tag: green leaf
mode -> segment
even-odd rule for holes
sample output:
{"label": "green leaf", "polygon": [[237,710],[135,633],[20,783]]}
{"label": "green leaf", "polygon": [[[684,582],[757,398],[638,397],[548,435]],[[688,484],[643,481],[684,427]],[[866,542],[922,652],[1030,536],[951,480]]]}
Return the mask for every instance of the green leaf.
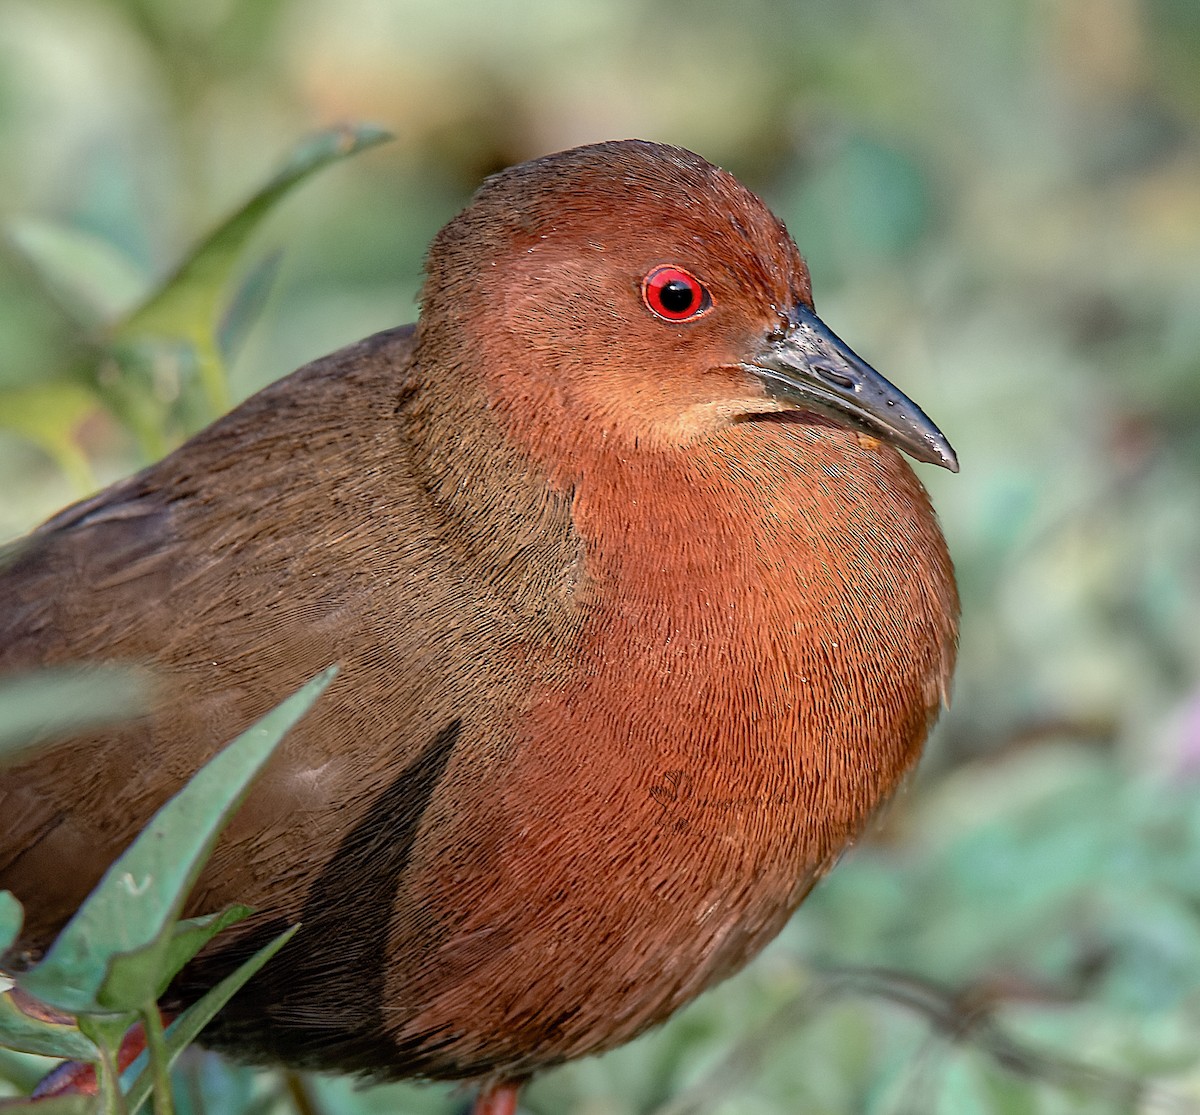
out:
{"label": "green leaf", "polygon": [[36,218],[23,218],[11,223],[8,230],[9,240],[55,299],[74,320],[84,327],[92,327],[109,322],[131,311],[145,295],[147,280],[129,259],[110,243],[80,229]]}
{"label": "green leaf", "polygon": [[23,923],[23,910],[21,904],[10,891],[0,891],[0,955],[4,954],[16,940]]}
{"label": "green leaf", "polygon": [[256,263],[239,286],[224,312],[218,328],[217,337],[220,352],[227,362],[231,361],[240,350],[254,323],[258,320],[278,277],[283,257],[283,252],[274,251]]}
{"label": "green leaf", "polygon": [[146,673],[129,667],[103,665],[86,668],[59,668],[6,677],[0,681],[0,756],[19,751],[40,741],[65,736],[79,729],[98,726],[127,719],[142,713],[148,706],[150,686]]}
{"label": "green leaf", "polygon": [[168,946],[165,963],[160,975],[159,996],[165,990],[170,981],[212,938],[243,919],[253,912],[250,906],[235,904],[217,914],[193,918],[176,923]]}
{"label": "green leaf", "polygon": [[139,1010],[155,999],[174,938],[174,922],[218,835],[285,734],[331,682],[337,667],[330,667],[281,704],[204,766],[179,793],[163,806],[126,852],[114,863],[53,944],[42,962],[18,978],[19,986],[42,1001],[73,1013]]}
{"label": "green leaf", "polygon": [[[180,1015],[167,1030],[166,1039],[168,1065],[173,1064],[181,1052],[197,1038],[203,1029],[245,983],[251,978],[281,949],[301,926],[297,925],[285,931],[258,951]],[[134,1115],[150,1095],[153,1082],[153,1067],[146,1063],[147,1059],[144,1053],[129,1069],[139,1073],[126,1094],[130,1115]]]}
{"label": "green leaf", "polygon": [[36,1018],[17,1007],[11,993],[0,994],[0,1044],[10,1049],[25,1053],[91,1062],[99,1055],[96,1046],[73,1024],[51,1022]]}
{"label": "green leaf", "polygon": [[55,381],[0,391],[0,426],[24,437],[44,450],[71,480],[81,494],[96,487],[87,458],[75,439],[74,432],[84,420],[99,409],[98,397],[82,386],[68,380]]}
{"label": "green leaf", "polygon": [[389,134],[372,126],[335,128],[316,134],[297,147],[279,174],[209,234],[147,300],[114,330],[114,338],[127,341],[146,334],[188,339],[199,354],[201,377],[214,408],[226,409],[226,389],[215,337],[226,292],[248,239],[287,193],[317,170],[390,138]]}

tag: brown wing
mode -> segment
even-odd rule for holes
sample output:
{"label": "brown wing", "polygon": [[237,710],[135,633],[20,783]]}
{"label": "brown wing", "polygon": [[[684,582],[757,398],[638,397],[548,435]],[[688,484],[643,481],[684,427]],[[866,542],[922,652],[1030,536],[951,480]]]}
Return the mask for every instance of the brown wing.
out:
{"label": "brown wing", "polygon": [[[408,368],[410,330],[367,341],[302,370],[253,399],[159,464],[59,514],[15,546],[0,575],[0,671],[7,673],[56,664],[115,661],[151,667],[159,696],[153,714],[51,749],[0,775],[0,886],[12,888],[28,907],[31,946],[60,924],[149,815],[206,758],[300,681],[347,654],[361,621],[363,574],[333,554],[356,531],[347,514],[355,499],[335,478],[348,454],[332,417],[368,419],[401,391]],[[280,793],[279,778],[294,780],[313,759],[296,752],[269,777],[260,803],[269,813]],[[399,506],[398,518],[412,520],[411,507]]]}
{"label": "brown wing", "polygon": [[[424,383],[413,359],[413,331],[380,334],[302,369],[259,394],[160,463],[55,517],[20,543],[0,568],[0,674],[65,663],[119,661],[150,668],[155,685],[153,710],[131,722],[82,735],[0,771],[0,887],[14,891],[28,914],[19,948],[0,963],[19,966],[37,955],[153,812],[226,742],[331,662],[342,667],[332,686],[282,744],[219,843],[188,904],[193,914],[244,901],[259,913],[187,970],[176,990],[185,999],[207,986],[280,926],[302,920],[305,928],[225,1013],[212,1039],[231,1041],[242,1056],[354,1068],[386,1064],[385,963],[415,964],[440,937],[447,912],[409,909],[402,898],[414,848],[467,819],[481,848],[497,844],[471,805],[501,783],[515,728],[534,681],[559,669],[578,614],[575,587],[582,556],[567,497],[555,496],[503,439],[486,404],[454,383]],[[420,1005],[389,1003],[392,1013]]]}
{"label": "brown wing", "polygon": [[[413,388],[412,329],[380,334],[305,368],[261,393],[154,467],[59,514],[19,544],[0,576],[0,673],[89,661],[133,662],[153,669],[158,698],[152,713],[110,730],[94,732],[0,772],[0,888],[11,888],[28,908],[25,947],[38,951],[154,811],[200,764],[251,722],[333,661],[343,668],[332,688],[285,742],[234,822],[195,893],[196,909],[241,901],[292,917],[343,835],[385,790],[403,795],[394,780],[454,722],[457,735],[503,735],[521,689],[498,649],[514,627],[513,600],[545,588],[496,575],[494,558],[478,552],[467,526],[445,515],[431,486],[418,451],[398,410]],[[537,528],[538,517],[516,509],[514,519]],[[539,511],[566,522],[564,508]],[[518,499],[500,486],[496,499]]]}

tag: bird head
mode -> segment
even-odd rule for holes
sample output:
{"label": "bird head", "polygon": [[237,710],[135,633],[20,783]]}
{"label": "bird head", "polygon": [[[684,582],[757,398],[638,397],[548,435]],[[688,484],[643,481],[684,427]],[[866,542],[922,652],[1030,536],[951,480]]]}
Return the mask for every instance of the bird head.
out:
{"label": "bird head", "polygon": [[559,462],[599,451],[668,450],[685,447],[734,425],[788,412],[797,420],[849,428],[897,447],[916,459],[958,471],[955,455],[947,440],[921,409],[850,349],[814,313],[808,269],[782,222],[733,176],[685,150],[631,139],[576,148],[513,167],[487,180],[468,207],[438,235],[429,254],[419,344],[438,349],[438,364],[483,381],[488,398],[522,440]]}

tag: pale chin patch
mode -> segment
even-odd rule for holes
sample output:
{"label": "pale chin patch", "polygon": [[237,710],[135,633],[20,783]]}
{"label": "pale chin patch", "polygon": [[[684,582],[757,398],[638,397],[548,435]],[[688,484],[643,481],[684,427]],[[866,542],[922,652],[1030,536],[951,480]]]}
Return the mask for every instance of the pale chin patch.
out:
{"label": "pale chin patch", "polygon": [[765,414],[782,412],[793,408],[782,402],[758,395],[741,399],[722,399],[693,404],[672,417],[654,423],[649,432],[650,444],[656,448],[672,448],[685,447],[741,421]]}

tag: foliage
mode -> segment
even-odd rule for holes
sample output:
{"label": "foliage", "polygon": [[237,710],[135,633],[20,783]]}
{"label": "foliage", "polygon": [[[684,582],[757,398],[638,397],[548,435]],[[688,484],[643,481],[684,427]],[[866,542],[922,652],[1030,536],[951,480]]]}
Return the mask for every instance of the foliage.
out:
{"label": "foliage", "polygon": [[[297,926],[284,931],[180,1015],[165,1033],[156,1002],[176,974],[217,934],[252,913],[246,906],[233,906],[218,914],[179,920],[185,900],[217,838],[283,736],[319,696],[336,672],[332,667],[260,720],[208,763],[159,810],[136,840],[116,861],[37,964],[19,974],[0,995],[0,1040],[9,1050],[94,1063],[100,1087],[98,1099],[72,1095],[56,1101],[54,1107],[80,1115],[96,1110],[108,1115],[132,1115],[153,1094],[156,1115],[174,1111],[168,1073],[172,1063],[220,1008],[290,937]],[[118,1078],[117,1051],[125,1032],[138,1021],[146,1032],[147,1062],[123,1091]],[[18,939],[23,910],[12,894],[0,891],[0,952]],[[29,1107],[30,1112],[43,1112],[41,1101]]]}
{"label": "foliage", "polygon": [[65,377],[53,377],[37,385],[0,389],[0,425],[39,443],[74,479],[90,482],[88,468],[69,432],[95,402],[104,405],[127,425],[149,457],[161,456],[177,429],[215,418],[229,408],[226,362],[269,290],[278,258],[269,256],[230,297],[228,290],[250,236],[290,190],[327,164],[387,139],[379,128],[328,129],[299,145],[272,179],[203,238],[165,279],[143,293],[130,265],[113,248],[82,231],[44,221],[17,223],[11,239],[49,296],[57,300],[75,328],[76,360]]}

